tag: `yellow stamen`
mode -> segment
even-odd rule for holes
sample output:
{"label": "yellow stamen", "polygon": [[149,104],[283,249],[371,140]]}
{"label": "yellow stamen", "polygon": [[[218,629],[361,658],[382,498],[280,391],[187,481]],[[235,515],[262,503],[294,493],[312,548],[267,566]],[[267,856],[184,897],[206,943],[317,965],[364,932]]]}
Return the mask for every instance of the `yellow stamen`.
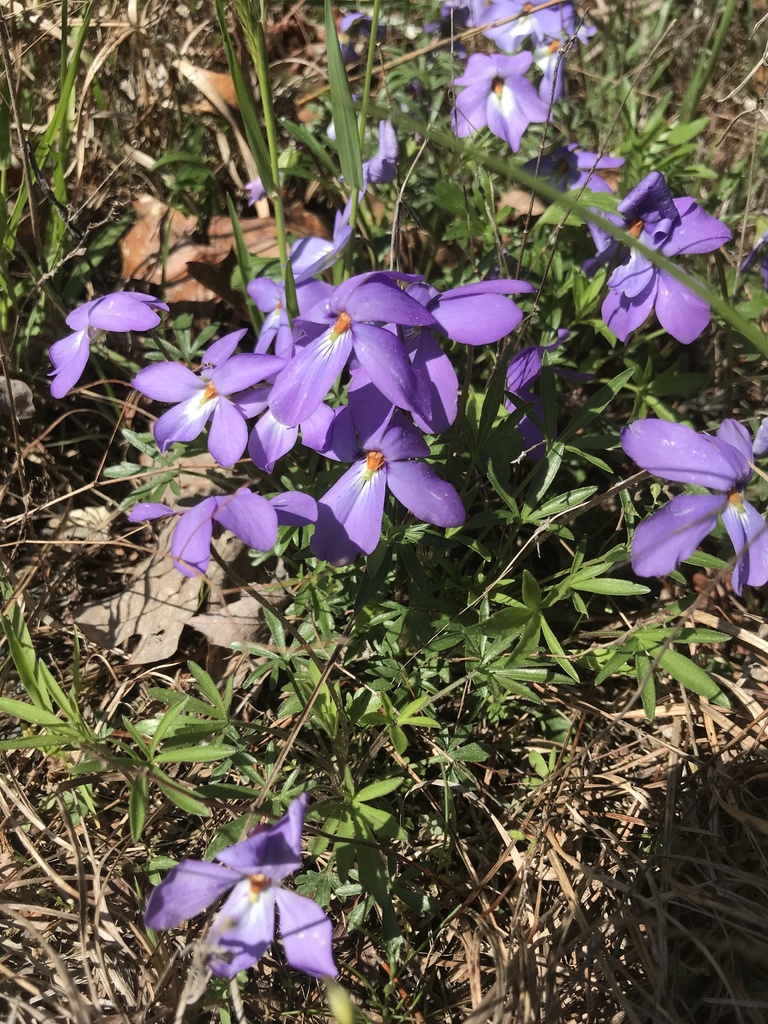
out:
{"label": "yellow stamen", "polygon": [[366,467],[369,472],[373,473],[381,469],[385,462],[385,456],[379,451],[370,451],[366,453]]}
{"label": "yellow stamen", "polygon": [[202,402],[204,403],[209,401],[219,396],[216,388],[213,382],[209,381],[205,390],[202,397]]}
{"label": "yellow stamen", "polygon": [[340,335],[346,332],[350,329],[352,321],[348,314],[342,312],[339,316],[332,330],[335,335]]}
{"label": "yellow stamen", "polygon": [[251,899],[255,902],[263,891],[269,887],[270,880],[265,874],[255,874],[250,876],[249,877],[251,895]]}

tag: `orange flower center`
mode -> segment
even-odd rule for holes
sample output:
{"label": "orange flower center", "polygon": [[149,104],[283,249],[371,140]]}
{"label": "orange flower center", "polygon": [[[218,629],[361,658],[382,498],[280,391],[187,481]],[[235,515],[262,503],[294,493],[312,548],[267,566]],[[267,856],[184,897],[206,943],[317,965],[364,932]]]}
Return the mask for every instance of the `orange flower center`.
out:
{"label": "orange flower center", "polygon": [[366,467],[369,472],[373,473],[381,469],[385,462],[385,456],[379,451],[370,451],[366,453]]}
{"label": "orange flower center", "polygon": [[206,388],[202,398],[203,403],[207,402],[219,396],[216,388],[213,382],[209,381]]}
{"label": "orange flower center", "polygon": [[547,49],[549,53],[555,53],[561,48],[562,44],[562,40],[553,40],[549,45]]}
{"label": "orange flower center", "polygon": [[335,335],[340,335],[348,331],[351,326],[351,318],[343,311],[339,316],[332,330]]}
{"label": "orange flower center", "polygon": [[256,900],[264,890],[268,888],[271,880],[264,874],[254,874],[249,877],[251,895],[252,899]]}
{"label": "orange flower center", "polygon": [[735,506],[739,508],[743,506],[743,501],[741,493],[734,488],[729,491],[727,495],[729,502]]}
{"label": "orange flower center", "polygon": [[644,227],[644,223],[640,218],[631,224],[628,229],[631,236],[637,238],[639,237]]}
{"label": "orange flower center", "polygon": [[497,96],[501,96],[504,88],[504,79],[499,77],[494,77],[492,84],[492,90]]}

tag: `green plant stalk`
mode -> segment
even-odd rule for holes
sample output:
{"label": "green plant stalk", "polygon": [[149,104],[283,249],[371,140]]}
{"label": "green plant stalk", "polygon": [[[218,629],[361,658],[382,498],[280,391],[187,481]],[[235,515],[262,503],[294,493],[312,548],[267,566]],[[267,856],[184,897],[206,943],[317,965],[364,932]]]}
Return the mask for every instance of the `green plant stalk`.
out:
{"label": "green plant stalk", "polygon": [[[246,30],[249,47],[253,45],[252,57],[255,63],[261,96],[270,162],[275,189],[272,197],[281,269],[284,276],[288,258],[285,218],[280,189],[276,124],[264,29],[263,19],[256,21],[251,32],[249,25]],[[289,315],[296,315],[297,311],[289,310]],[[238,13],[243,5],[238,1]]]}
{"label": "green plant stalk", "polygon": [[[380,0],[374,0],[371,28],[368,46],[359,124],[359,145],[362,154],[370,97],[373,67],[376,45],[377,33],[380,15]],[[359,200],[359,193],[355,188],[351,195],[350,222],[354,236]],[[346,260],[348,275],[351,271],[351,262],[355,248],[350,244],[347,249]]]}
{"label": "green plant stalk", "polygon": [[707,82],[709,81],[727,35],[737,4],[737,0],[728,0],[726,5],[721,15],[717,31],[709,57],[704,52],[700,55],[681,104],[679,118],[682,123],[690,122],[693,118]]}

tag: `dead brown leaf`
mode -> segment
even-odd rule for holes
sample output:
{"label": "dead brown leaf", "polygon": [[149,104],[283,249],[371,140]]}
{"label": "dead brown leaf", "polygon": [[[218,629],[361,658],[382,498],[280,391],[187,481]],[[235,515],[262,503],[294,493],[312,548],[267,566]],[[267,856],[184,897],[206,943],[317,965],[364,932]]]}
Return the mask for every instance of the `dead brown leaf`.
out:
{"label": "dead brown leaf", "polygon": [[[121,277],[156,286],[164,285],[164,299],[170,303],[202,304],[224,300],[237,307],[243,301],[229,287],[231,271],[235,265],[236,244],[229,216],[214,216],[209,223],[207,242],[200,242],[197,220],[172,209],[168,205],[149,195],[141,195],[133,203],[136,220],[119,242],[122,264]],[[278,256],[277,232],[272,218],[240,218],[239,225],[250,254],[265,258]],[[297,236],[331,237],[323,220],[303,207],[293,205],[287,216],[288,229]]]}
{"label": "dead brown leaf", "polygon": [[[107,602],[87,606],[76,618],[77,624],[88,639],[104,648],[127,649],[135,637],[137,641],[127,660],[129,664],[139,665],[159,662],[172,658],[177,651],[183,628],[195,614],[200,604],[201,579],[181,576],[167,553],[176,521],[165,522],[158,538],[158,552],[138,566],[135,579],[123,592]],[[230,535],[212,541],[213,545],[225,563],[232,560],[243,545]],[[224,571],[213,562],[206,576],[206,582],[215,587],[224,584]]]}
{"label": "dead brown leaf", "polygon": [[231,603],[218,606],[217,610],[196,615],[189,621],[189,625],[202,634],[213,645],[228,648],[234,643],[247,643],[255,641],[264,628],[264,622],[260,603],[252,596],[245,594]]}
{"label": "dead brown leaf", "polygon": [[[164,284],[164,298],[170,303],[204,303],[216,301],[222,296],[190,273],[189,263],[200,264],[215,268],[225,262],[236,247],[230,217],[216,216],[210,221],[207,244],[197,241],[198,225],[194,217],[184,215],[151,196],[145,194],[133,202],[137,220],[119,241],[122,264],[122,276],[156,286]],[[279,253],[275,225],[272,219],[246,218],[239,222],[249,252],[262,257],[277,257]]]}
{"label": "dead brown leaf", "polygon": [[13,410],[18,420],[30,419],[34,414],[35,410],[31,389],[22,380],[10,378],[10,396],[5,378],[0,377],[0,415],[9,415]]}
{"label": "dead brown leaf", "polygon": [[525,190],[516,188],[511,188],[503,193],[499,200],[499,208],[506,206],[516,215],[522,216],[526,216],[530,213],[534,216],[539,216],[546,210],[546,205],[535,196]]}

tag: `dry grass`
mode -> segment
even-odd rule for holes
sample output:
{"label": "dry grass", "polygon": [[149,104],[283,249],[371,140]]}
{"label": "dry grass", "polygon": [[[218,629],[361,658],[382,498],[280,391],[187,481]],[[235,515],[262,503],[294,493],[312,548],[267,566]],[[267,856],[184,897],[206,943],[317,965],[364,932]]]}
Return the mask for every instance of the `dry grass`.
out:
{"label": "dry grass", "polygon": [[[494,739],[504,753],[464,795],[455,794],[459,860],[447,875],[433,873],[426,848],[397,850],[402,869],[413,872],[412,884],[435,896],[442,912],[411,927],[411,964],[395,984],[388,1020],[523,1024],[745,1021],[764,1021],[768,995],[764,979],[768,945],[768,761],[765,744],[768,674],[762,663],[732,687],[735,708],[728,712],[670,690],[652,724],[627,706],[629,696],[553,691],[544,695],[574,722],[574,732],[551,776],[534,786],[524,756],[531,745],[543,749],[533,719]],[[0,969],[10,1020],[25,1021],[118,1021],[139,1024],[183,1019],[187,1021],[217,1020],[215,1009],[183,1002],[201,995],[195,958],[179,956],[182,939],[173,933],[152,952],[140,921],[145,895],[140,873],[148,851],[128,839],[126,784],[117,772],[93,776],[93,796],[100,813],[93,819],[57,759],[17,754],[3,765],[0,787],[4,840],[0,857],[0,910],[6,922]],[[244,988],[245,1019],[279,1010],[309,1020],[312,1006],[320,1010],[319,994],[267,956]],[[154,800],[148,831],[156,850],[198,855],[231,812],[223,808],[204,825],[180,825],[167,802]],[[387,978],[359,932],[347,936],[339,914],[338,959],[360,974],[362,986],[347,976],[373,1021]]]}

